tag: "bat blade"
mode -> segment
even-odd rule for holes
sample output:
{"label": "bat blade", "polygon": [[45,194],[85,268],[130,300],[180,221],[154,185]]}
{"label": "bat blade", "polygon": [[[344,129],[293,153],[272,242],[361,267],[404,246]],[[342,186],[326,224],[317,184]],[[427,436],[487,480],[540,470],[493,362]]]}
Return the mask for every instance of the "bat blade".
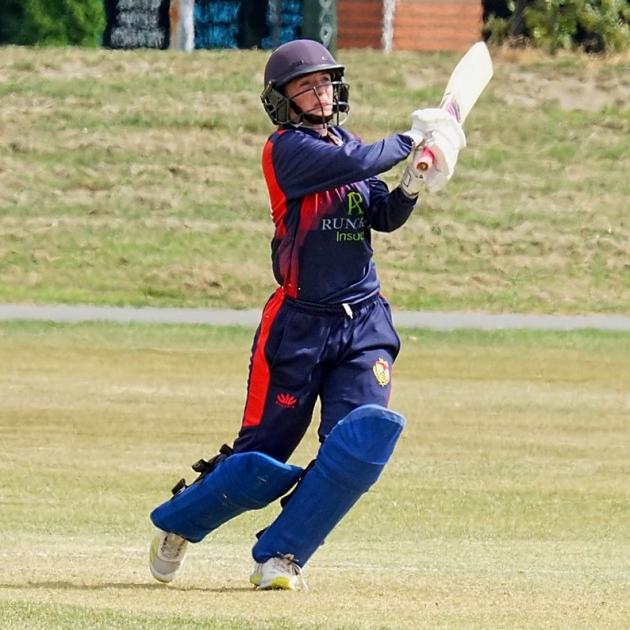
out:
{"label": "bat blade", "polygon": [[[484,42],[476,42],[459,61],[451,74],[441,101],[440,106],[451,114],[462,124],[465,120],[493,75],[493,64],[487,47]],[[434,154],[426,147],[415,167],[422,171],[426,171],[432,164],[434,160]]]}
{"label": "bat blade", "polygon": [[446,108],[449,104],[453,104],[456,111],[458,120],[463,123],[493,75],[493,64],[487,47],[484,42],[476,42],[460,60],[454,69],[447,84],[440,106]]}

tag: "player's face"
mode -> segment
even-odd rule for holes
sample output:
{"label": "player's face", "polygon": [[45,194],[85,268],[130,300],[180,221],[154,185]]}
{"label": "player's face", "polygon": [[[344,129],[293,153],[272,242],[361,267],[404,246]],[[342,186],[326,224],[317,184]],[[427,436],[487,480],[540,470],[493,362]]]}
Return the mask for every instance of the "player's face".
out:
{"label": "player's face", "polygon": [[285,88],[285,94],[289,98],[305,113],[317,116],[328,116],[332,115],[333,107],[333,92],[332,77],[330,73],[324,71],[322,72],[317,72],[296,78],[288,83]]}

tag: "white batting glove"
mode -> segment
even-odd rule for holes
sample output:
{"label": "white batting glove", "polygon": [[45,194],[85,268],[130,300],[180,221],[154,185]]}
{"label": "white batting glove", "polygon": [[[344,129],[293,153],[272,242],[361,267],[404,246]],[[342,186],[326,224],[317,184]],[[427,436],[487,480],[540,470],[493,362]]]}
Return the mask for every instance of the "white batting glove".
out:
{"label": "white batting glove", "polygon": [[[466,146],[466,138],[462,128],[458,121],[444,109],[438,108],[429,108],[414,111],[412,115],[413,127],[419,132],[423,133],[426,139],[424,145],[433,152],[434,160],[432,166],[426,171],[422,173],[427,188],[432,192],[439,190],[449,181],[453,174],[460,150]],[[416,158],[415,165],[419,157],[419,153]]]}
{"label": "white batting glove", "polygon": [[466,139],[462,128],[456,118],[445,109],[441,108],[427,108],[415,110],[412,114],[412,130],[415,134],[419,134],[427,138],[433,133],[437,131],[441,132],[450,137],[453,144],[458,150],[466,146]]}
{"label": "white batting glove", "polygon": [[401,133],[411,138],[414,143],[414,148],[416,148],[424,143],[428,139],[436,124],[440,121],[444,119],[445,110],[438,108],[428,108],[416,110],[412,113],[412,126],[409,130]]}

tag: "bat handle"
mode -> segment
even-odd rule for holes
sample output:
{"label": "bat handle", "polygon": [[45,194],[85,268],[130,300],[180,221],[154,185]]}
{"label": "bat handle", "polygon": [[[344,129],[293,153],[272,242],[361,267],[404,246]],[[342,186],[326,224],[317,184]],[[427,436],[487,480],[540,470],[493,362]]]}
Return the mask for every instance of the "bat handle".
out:
{"label": "bat handle", "polygon": [[432,165],[435,159],[433,152],[429,148],[424,148],[422,152],[419,160],[415,166],[417,170],[423,172],[429,169]]}

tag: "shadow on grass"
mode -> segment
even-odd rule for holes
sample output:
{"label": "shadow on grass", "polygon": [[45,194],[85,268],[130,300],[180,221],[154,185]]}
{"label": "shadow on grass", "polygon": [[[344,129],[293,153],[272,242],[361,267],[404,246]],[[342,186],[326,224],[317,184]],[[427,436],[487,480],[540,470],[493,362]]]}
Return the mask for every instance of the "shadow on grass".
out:
{"label": "shadow on grass", "polygon": [[254,587],[220,587],[216,588],[202,587],[186,587],[168,586],[155,583],[125,583],[107,582],[96,584],[81,584],[65,581],[30,581],[25,583],[0,583],[0,589],[10,589],[23,590],[40,589],[90,591],[97,591],[107,589],[134,590],[156,590],[190,592],[218,593],[237,592],[255,592]]}

